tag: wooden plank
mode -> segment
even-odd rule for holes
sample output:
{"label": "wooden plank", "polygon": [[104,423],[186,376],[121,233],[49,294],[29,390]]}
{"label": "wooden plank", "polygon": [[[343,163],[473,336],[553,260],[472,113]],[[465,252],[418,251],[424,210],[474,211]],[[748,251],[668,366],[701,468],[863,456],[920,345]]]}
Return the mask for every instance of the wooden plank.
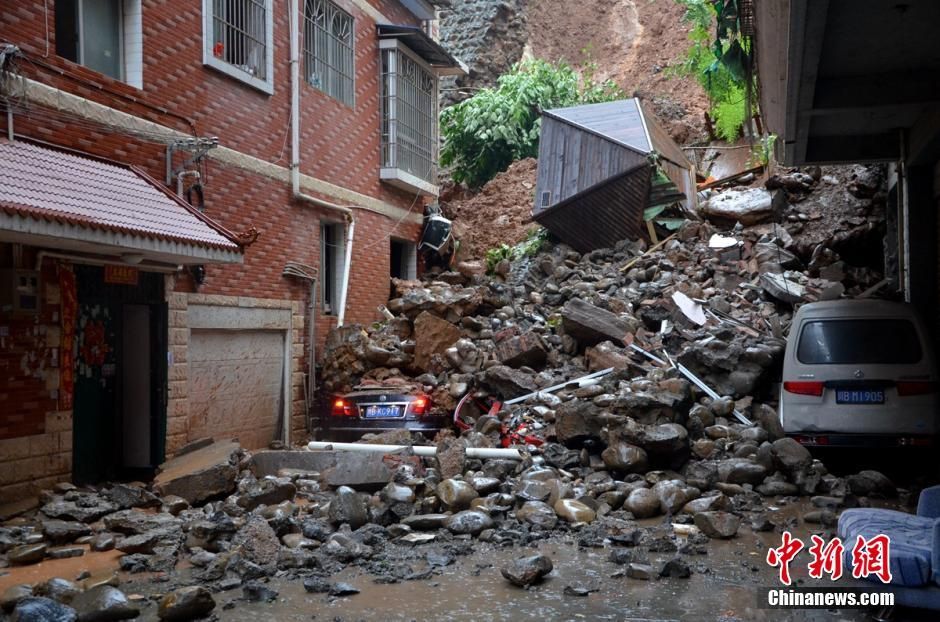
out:
{"label": "wooden plank", "polygon": [[576,194],[587,187],[582,185],[584,180],[581,168],[581,141],[584,133],[574,130],[566,147],[566,157],[562,179],[562,200]]}

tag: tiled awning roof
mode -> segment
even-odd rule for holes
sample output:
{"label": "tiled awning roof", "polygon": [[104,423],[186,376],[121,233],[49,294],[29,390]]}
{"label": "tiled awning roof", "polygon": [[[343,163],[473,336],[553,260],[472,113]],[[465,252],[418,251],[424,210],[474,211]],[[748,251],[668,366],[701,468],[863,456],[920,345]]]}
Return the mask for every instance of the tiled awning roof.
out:
{"label": "tiled awning roof", "polygon": [[111,232],[125,236],[173,243],[173,248],[192,247],[241,254],[242,246],[234,235],[181,200],[137,168],[84,155],[40,146],[26,142],[0,139],[0,213],[64,225],[77,229]]}

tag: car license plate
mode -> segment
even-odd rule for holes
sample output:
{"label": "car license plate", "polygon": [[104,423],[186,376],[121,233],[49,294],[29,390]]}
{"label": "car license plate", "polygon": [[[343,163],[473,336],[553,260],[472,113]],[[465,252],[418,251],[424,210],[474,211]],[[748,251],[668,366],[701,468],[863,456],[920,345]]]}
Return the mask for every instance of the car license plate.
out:
{"label": "car license plate", "polygon": [[883,404],[885,401],[885,391],[882,389],[877,390],[869,389],[836,389],[836,404]]}
{"label": "car license plate", "polygon": [[365,417],[370,419],[374,418],[378,419],[385,418],[397,418],[401,416],[402,411],[400,406],[386,405],[374,405],[365,407]]}

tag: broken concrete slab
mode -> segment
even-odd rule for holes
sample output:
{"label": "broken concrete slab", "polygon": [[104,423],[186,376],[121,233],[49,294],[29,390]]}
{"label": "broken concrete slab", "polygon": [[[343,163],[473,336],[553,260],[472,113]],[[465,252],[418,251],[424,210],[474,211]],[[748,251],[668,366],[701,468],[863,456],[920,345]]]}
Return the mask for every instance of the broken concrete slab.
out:
{"label": "broken concrete slab", "polygon": [[234,454],[240,450],[240,445],[233,441],[220,441],[172,459],[161,465],[160,470],[153,483],[153,489],[162,496],[173,495],[183,498],[192,505],[231,493],[235,488],[235,480],[238,470],[232,458]]}
{"label": "broken concrete slab", "polygon": [[277,474],[280,469],[293,469],[320,473],[321,482],[333,487],[344,486],[367,488],[384,486],[391,480],[393,472],[383,459],[386,454],[380,453],[359,453],[339,451],[310,451],[268,450],[254,453],[251,459],[251,469],[258,478]]}
{"label": "broken concrete slab", "polygon": [[581,347],[596,345],[604,341],[611,341],[616,344],[623,344],[628,335],[632,335],[637,327],[637,322],[627,320],[618,315],[587,302],[579,298],[574,298],[566,303],[561,312],[564,332],[578,341]]}

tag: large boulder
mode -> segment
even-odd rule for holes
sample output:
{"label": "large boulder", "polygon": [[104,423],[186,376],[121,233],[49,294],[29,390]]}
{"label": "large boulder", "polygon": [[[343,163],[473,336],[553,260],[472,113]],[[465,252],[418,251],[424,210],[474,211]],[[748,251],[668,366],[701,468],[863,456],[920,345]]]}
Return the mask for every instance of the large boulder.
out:
{"label": "large boulder", "polygon": [[751,226],[770,219],[774,212],[773,195],[763,187],[743,190],[730,190],[714,195],[708,200],[701,204],[700,209],[706,216],[720,224],[733,224],[739,222],[745,226]]}
{"label": "large boulder", "polygon": [[535,555],[514,560],[511,564],[501,569],[501,573],[509,582],[520,587],[525,587],[539,582],[546,575],[552,572],[553,566],[551,559],[543,555]]}
{"label": "large boulder", "polygon": [[603,417],[601,417],[602,411],[590,401],[582,400],[572,400],[562,404],[556,409],[555,435],[560,443],[566,443],[578,439],[593,437],[599,437],[605,424]]}
{"label": "large boulder", "polygon": [[801,471],[812,464],[812,456],[808,450],[794,439],[788,437],[784,437],[773,442],[772,449],[775,461],[784,472],[792,474]]}
{"label": "large boulder", "polygon": [[455,343],[462,336],[459,328],[450,322],[435,316],[425,310],[416,318],[414,324],[415,343],[414,366],[421,371],[427,371],[434,355],[444,355],[445,351]]}
{"label": "large boulder", "polygon": [[707,511],[694,514],[694,521],[696,526],[707,536],[714,539],[728,539],[734,537],[737,533],[740,523],[740,519],[733,514],[722,511]]}
{"label": "large boulder", "polygon": [[224,496],[234,491],[237,472],[237,462],[233,456],[241,448],[237,442],[217,442],[206,447],[182,455],[169,460],[160,466],[160,471],[153,483],[153,489],[161,496],[175,495],[184,499],[193,506],[211,499]]}
{"label": "large boulder", "polygon": [[613,471],[629,473],[641,473],[646,471],[648,464],[648,459],[646,451],[639,447],[625,442],[617,442],[607,447],[602,453],[601,456],[606,466]]}

